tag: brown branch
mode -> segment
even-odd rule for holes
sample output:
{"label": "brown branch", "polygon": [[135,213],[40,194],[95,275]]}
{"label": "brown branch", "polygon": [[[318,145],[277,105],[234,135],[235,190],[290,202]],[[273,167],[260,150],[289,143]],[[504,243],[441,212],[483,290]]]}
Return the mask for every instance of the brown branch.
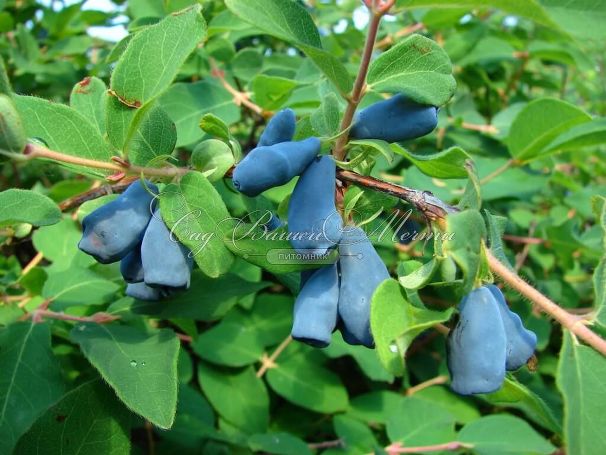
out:
{"label": "brown branch", "polygon": [[364,93],[366,85],[366,79],[380,23],[382,18],[389,10],[393,5],[394,1],[389,1],[369,8],[372,14],[369,26],[361,62],[350,96],[348,98],[348,103],[341,122],[340,129],[342,133],[337,140],[333,150],[333,154],[337,160],[343,161],[346,154],[345,147],[349,138],[348,130],[353,122],[354,115]]}
{"label": "brown branch", "polygon": [[112,185],[104,185],[74,196],[63,201],[59,204],[59,208],[63,211],[67,211],[80,206],[85,202],[91,200],[110,194],[120,193],[126,190],[130,184],[138,178],[134,177],[132,178],[126,178],[119,182]]}
{"label": "brown branch", "polygon": [[368,176],[363,176],[354,172],[340,169],[337,172],[337,178],[342,181],[357,184],[376,191],[391,195],[408,202],[413,205],[432,221],[445,218],[448,213],[452,213],[458,211],[458,209],[447,204],[435,197],[431,192],[418,190],[390,183]]}

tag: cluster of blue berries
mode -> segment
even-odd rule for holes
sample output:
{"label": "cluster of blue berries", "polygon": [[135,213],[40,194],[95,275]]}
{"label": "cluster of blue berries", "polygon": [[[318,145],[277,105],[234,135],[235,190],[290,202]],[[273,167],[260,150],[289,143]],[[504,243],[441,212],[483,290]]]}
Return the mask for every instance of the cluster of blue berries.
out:
{"label": "cluster of blue berries", "polygon": [[510,310],[500,289],[493,285],[486,285],[473,290],[459,304],[460,319],[449,335],[448,342],[448,367],[452,378],[451,387],[457,393],[465,395],[495,392],[502,386],[506,372],[516,370],[526,364],[533,354],[537,343],[536,335],[524,327],[519,316]]}
{"label": "cluster of blue berries", "polygon": [[[301,288],[295,303],[292,331],[293,338],[317,347],[328,346],[334,329],[339,329],[345,341],[351,344],[373,347],[374,342],[370,329],[370,307],[372,295],[380,283],[389,278],[388,270],[362,229],[345,225],[335,207],[336,167],[334,159],[327,155],[320,156],[321,141],[313,137],[300,141],[293,141],[296,124],[295,112],[287,109],[277,113],[268,124],[261,137],[257,148],[253,149],[236,167],[233,174],[233,185],[242,193],[253,197],[271,188],[285,184],[295,177],[299,178],[289,201],[288,214],[288,229],[290,243],[295,250],[303,255],[319,258],[334,248],[338,248],[339,258],[336,263],[301,272]],[[419,105],[398,94],[390,99],[376,103],[359,113],[349,135],[354,139],[380,139],[390,142],[402,141],[422,136],[433,130],[437,123],[437,109],[433,106]]]}
{"label": "cluster of blue berries", "polygon": [[158,300],[178,291],[189,287],[193,261],[190,251],[173,237],[162,219],[159,208],[154,208],[159,188],[150,182],[136,181],[128,187],[126,191],[109,203],[102,206],[85,217],[82,222],[83,234],[78,246],[83,251],[92,256],[99,262],[105,264],[120,261],[120,272],[127,283],[126,294],[132,297],[143,300]]}

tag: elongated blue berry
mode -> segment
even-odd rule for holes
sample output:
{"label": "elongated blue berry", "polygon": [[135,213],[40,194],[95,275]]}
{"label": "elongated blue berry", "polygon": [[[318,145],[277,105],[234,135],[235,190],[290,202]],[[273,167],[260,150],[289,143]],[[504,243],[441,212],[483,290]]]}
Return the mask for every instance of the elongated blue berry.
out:
{"label": "elongated blue berry", "polygon": [[285,109],[276,113],[270,120],[262,133],[257,145],[258,147],[265,146],[269,146],[284,142],[292,141],[296,127],[296,117],[294,112],[290,109]]}
{"label": "elongated blue berry", "polygon": [[[140,181],[136,181],[128,187],[126,191],[117,198],[109,203],[104,205],[85,217],[82,222],[83,235],[78,245],[80,249],[102,263],[110,263],[118,261],[128,254],[141,240],[151,216],[151,207],[154,197],[143,186]],[[148,186],[156,195],[158,191],[156,186],[147,181]]]}
{"label": "elongated blue berry", "polygon": [[370,305],[373,294],[380,283],[389,278],[389,273],[384,263],[361,228],[345,227],[339,246],[340,291],[338,306],[338,313],[346,329],[343,333],[345,339],[351,344],[361,344],[371,348],[375,345],[370,329]]}
{"label": "elongated blue berry", "polygon": [[162,219],[160,210],[157,209],[146,230],[141,246],[141,258],[143,266],[145,284],[152,287],[167,287],[182,289],[189,287],[193,260],[188,249],[179,242],[171,233]]}
{"label": "elongated blue berry", "polygon": [[323,254],[338,243],[342,233],[342,220],[335,206],[336,165],[334,159],[330,156],[321,156],[312,161],[300,177],[290,198],[288,209],[288,229],[290,236],[289,240],[294,249],[301,253]]}
{"label": "elongated blue berry", "polygon": [[380,139],[392,143],[417,138],[430,133],[437,125],[437,110],[435,106],[419,104],[408,99],[401,93],[389,99],[375,103],[359,112],[350,133],[350,137],[354,139]]}
{"label": "elongated blue berry", "polygon": [[144,281],[144,273],[141,258],[140,245],[138,245],[120,261],[120,270],[124,280],[128,283],[138,283]]}
{"label": "elongated blue berry", "polygon": [[301,290],[295,302],[293,324],[291,334],[293,338],[316,347],[326,347],[330,342],[332,333],[337,323],[337,310],[339,295],[339,281],[336,263],[316,270],[302,272],[302,285]]}
{"label": "elongated blue berry", "polygon": [[501,387],[505,376],[506,352],[507,341],[505,331],[497,301],[489,290],[484,287],[476,288],[462,300],[459,306],[460,318],[456,326],[451,332],[447,341],[448,353],[448,366],[451,376],[451,389],[460,394],[465,395],[494,392]]}
{"label": "elongated blue berry", "polygon": [[173,292],[168,288],[159,287],[155,288],[151,287],[142,282],[137,283],[132,283],[127,285],[126,291],[126,295],[139,300],[150,301],[155,301],[160,300],[169,296]]}
{"label": "elongated blue berry", "polygon": [[510,310],[500,289],[493,284],[485,286],[492,294],[497,301],[499,310],[502,318],[507,340],[506,359],[506,370],[515,370],[523,366],[533,354],[536,348],[537,338],[535,333],[525,328],[519,316]]}
{"label": "elongated blue berry", "polygon": [[301,174],[313,159],[317,156],[320,151],[321,144],[318,138],[312,137],[301,141],[282,142],[274,145],[258,147],[252,150],[234,169],[232,180],[237,190],[247,195],[253,197],[270,188],[286,184],[294,177]]}

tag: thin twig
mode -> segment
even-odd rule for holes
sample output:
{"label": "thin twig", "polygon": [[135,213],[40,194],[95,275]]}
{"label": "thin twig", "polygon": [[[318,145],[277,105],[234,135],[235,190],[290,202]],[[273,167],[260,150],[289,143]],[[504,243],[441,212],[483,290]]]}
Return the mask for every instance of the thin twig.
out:
{"label": "thin twig", "polygon": [[314,450],[330,448],[336,448],[343,447],[344,443],[342,439],[335,439],[337,440],[326,441],[314,443],[309,443],[307,444],[309,449]]}
{"label": "thin twig", "polygon": [[506,171],[516,163],[515,160],[511,159],[505,163],[494,171],[480,180],[480,184],[483,185],[487,183],[492,180]]}
{"label": "thin twig", "polygon": [[262,364],[256,375],[259,379],[265,374],[268,369],[277,367],[276,366],[275,362],[278,357],[294,339],[289,335],[288,337],[284,339],[281,343],[271,355],[270,357],[264,354],[261,360]]}
{"label": "thin twig", "polygon": [[178,339],[186,343],[190,343],[194,340],[193,339],[191,336],[176,332],[176,335]]}
{"label": "thin twig", "polygon": [[[516,255],[515,265],[514,268],[516,272],[519,272],[521,268],[526,260],[530,250],[531,244],[526,242],[518,255]],[[536,227],[536,222],[531,222],[528,233],[528,237],[532,237],[535,231]]]}
{"label": "thin twig", "polygon": [[446,451],[457,451],[463,449],[468,449],[473,448],[472,444],[465,443],[457,441],[426,446],[410,447],[405,447],[399,442],[392,444],[384,449],[389,455],[404,454],[411,453],[409,454]]}
{"label": "thin twig", "polygon": [[486,250],[486,256],[491,270],[502,278],[502,280],[522,295],[527,298],[535,304],[544,312],[552,317],[568,330],[591,346],[606,357],[606,341],[600,337],[586,326],[587,321],[583,318],[571,314],[541,293],[525,281],[516,273],[498,260],[490,250]]}
{"label": "thin twig", "polygon": [[244,106],[253,112],[265,118],[270,118],[274,112],[263,109],[262,107],[251,101],[249,94],[241,91],[231,85],[225,78],[224,72],[218,68],[213,58],[209,60],[211,67],[211,75],[219,80],[223,87],[232,95],[234,102],[237,106]]}
{"label": "thin twig", "polygon": [[172,177],[185,174],[191,170],[187,168],[171,167],[156,168],[144,167],[130,164],[120,159],[110,162],[94,160],[66,154],[54,151],[40,145],[29,143],[25,148],[22,158],[24,160],[34,159],[38,158],[71,164],[106,170],[113,171],[117,174],[143,174],[148,176],[167,177]]}
{"label": "thin twig", "polygon": [[506,234],[502,238],[506,241],[513,243],[526,244],[531,244],[531,245],[548,243],[548,241],[544,239],[533,237],[524,237]]}
{"label": "thin twig", "polygon": [[444,375],[440,375],[433,378],[411,387],[406,390],[406,395],[411,396],[420,391],[434,385],[438,385],[443,384],[447,382],[449,378]]}
{"label": "thin twig", "polygon": [[77,316],[49,310],[45,309],[38,309],[30,313],[31,316],[34,321],[39,321],[45,318],[67,321],[78,322],[92,322],[100,324],[108,323],[120,319],[120,317],[104,312],[100,312],[96,313],[91,316]]}
{"label": "thin twig", "polygon": [[425,24],[420,22],[403,28],[398,31],[392,35],[388,35],[382,39],[376,42],[375,49],[382,49],[390,46],[395,43],[398,38],[404,37],[421,30],[425,29]]}
{"label": "thin twig", "polygon": [[28,273],[42,261],[44,257],[42,253],[38,252],[22,270],[21,275],[23,276],[27,274]]}

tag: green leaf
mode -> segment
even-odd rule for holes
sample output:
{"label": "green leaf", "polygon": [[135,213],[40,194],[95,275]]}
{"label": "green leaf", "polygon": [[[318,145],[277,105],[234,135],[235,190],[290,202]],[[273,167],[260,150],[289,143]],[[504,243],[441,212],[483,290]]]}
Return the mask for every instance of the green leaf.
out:
{"label": "green leaf", "polygon": [[68,268],[75,258],[91,258],[90,264],[95,263],[94,259],[78,250],[76,246],[80,239],[82,234],[74,221],[66,217],[54,225],[42,227],[34,232],[33,237],[33,243],[36,250],[42,253],[44,258],[53,262],[53,268],[57,270]]}
{"label": "green leaf", "polygon": [[203,81],[191,84],[179,83],[173,85],[160,99],[160,103],[177,127],[177,147],[191,145],[202,138],[204,134],[200,127],[200,121],[207,114],[211,112],[227,125],[240,121],[240,109],[233,101],[233,96],[215,81]]}
{"label": "green leaf", "polygon": [[337,97],[334,93],[330,93],[325,97],[323,98],[319,108],[312,113],[310,117],[312,127],[319,135],[329,137],[338,133],[340,124],[340,116],[339,101]]}
{"label": "green leaf", "polygon": [[260,74],[253,79],[252,84],[252,88],[255,102],[266,110],[276,110],[281,108],[286,102],[297,85],[295,81],[281,77]]}
{"label": "green leaf", "polygon": [[351,356],[356,362],[365,375],[373,381],[393,382],[394,376],[383,367],[375,351],[359,346],[351,345],[345,342],[341,336],[333,336],[332,340],[329,346],[323,349],[323,353],[332,358],[337,358],[345,356]]}
{"label": "green leaf", "polygon": [[59,362],[55,359],[51,350],[51,334],[49,325],[45,323],[28,323],[13,324],[0,330],[0,397],[0,452],[9,454],[20,437],[50,405],[60,398],[64,391]]}
{"label": "green leaf", "polygon": [[456,63],[462,66],[466,66],[474,64],[489,64],[497,62],[510,61],[516,60],[514,56],[515,49],[508,41],[494,37],[488,36],[477,43],[472,50]]}
{"label": "green leaf", "polygon": [[606,360],[603,355],[589,347],[579,344],[569,333],[565,331],[558,369],[557,384],[564,397],[564,437],[566,444],[566,453],[584,455],[604,453],[606,449],[606,436],[600,423],[601,419],[597,417],[601,415],[606,404],[606,398],[602,392],[603,383],[602,379],[606,373]]}
{"label": "green leaf", "polygon": [[158,23],[147,27],[135,35],[130,41],[126,49],[120,57],[112,74],[110,84],[110,88],[123,104],[132,107],[140,107],[166,90],[176,76],[188,56],[205,36],[206,32],[206,24],[201,13],[202,6],[197,4],[187,9],[170,15]]}
{"label": "green leaf", "polygon": [[602,257],[594,271],[593,280],[593,285],[595,297],[594,306],[596,313],[596,319],[602,326],[606,326],[606,198],[597,195],[593,200],[593,211],[596,219],[596,223],[600,225],[602,240]]}
{"label": "green leaf", "polygon": [[212,185],[200,172],[190,172],[181,178],[180,182],[168,185],[161,193],[160,200],[163,219],[182,243],[191,250],[195,261],[203,272],[212,277],[217,277],[227,271],[233,262],[233,256],[225,246],[223,242],[223,234],[231,225],[231,217],[220,195]]}
{"label": "green leaf", "polygon": [[205,132],[209,134],[217,137],[225,141],[230,141],[230,135],[229,128],[222,119],[211,113],[207,113],[201,117],[199,127]]}
{"label": "green leaf", "polygon": [[226,6],[236,15],[267,33],[298,46],[320,68],[342,93],[348,93],[352,87],[352,80],[343,64],[330,53],[322,49],[319,32],[307,10],[297,2],[290,0],[259,0],[252,3],[246,0],[226,0]]}
{"label": "green leaf", "polygon": [[270,369],[267,373],[267,380],[272,389],[279,395],[291,402],[304,408],[321,413],[332,413],[345,410],[348,405],[347,391],[340,381],[338,376],[323,367],[312,362],[304,357],[295,356],[278,363],[278,367]]}
{"label": "green leaf", "polygon": [[547,11],[549,15],[561,28],[569,33],[582,39],[599,40],[606,38],[606,31],[603,25],[606,20],[606,9],[603,0],[577,0],[573,1],[559,0],[541,0],[541,3]]}
{"label": "green leaf", "polygon": [[475,407],[475,402],[467,398],[454,393],[448,388],[444,386],[431,386],[418,391],[414,395],[415,398],[431,402],[439,405],[444,409],[450,412],[458,423],[464,424],[480,418],[480,411]]}
{"label": "green leaf", "polygon": [[574,105],[557,99],[547,98],[542,98],[530,102],[521,110],[512,123],[508,140],[509,151],[514,158],[524,161],[529,161],[546,154],[550,143],[558,136],[574,126],[590,121],[591,117],[581,109]]}
{"label": "green leaf", "polygon": [[53,271],[49,276],[44,285],[42,292],[42,296],[52,301],[52,308],[55,310],[63,310],[71,306],[81,305],[84,303],[88,305],[97,305],[105,303],[120,289],[120,285],[111,281],[96,273],[88,269],[79,267],[77,265],[60,271]]}
{"label": "green leaf", "polygon": [[15,453],[33,455],[41,453],[49,454],[76,455],[83,452],[113,455],[120,455],[130,452],[130,430],[129,426],[130,414],[113,393],[101,380],[94,380],[83,384],[65,394],[59,402],[46,411],[19,441]]}
{"label": "green leaf", "polygon": [[[175,125],[165,111],[159,106],[155,103],[146,105],[142,108],[137,110],[131,122],[128,133],[125,139],[124,150],[124,154],[132,164],[145,166],[149,165],[151,161],[161,156],[171,155],[174,150],[177,138],[177,133]],[[161,162],[156,162],[158,166],[164,164]]]}
{"label": "green leaf", "polygon": [[191,156],[191,164],[197,170],[204,172],[209,181],[216,181],[222,179],[226,173],[233,165],[235,161],[232,150],[225,142],[215,139],[209,139],[198,144],[194,149]]}
{"label": "green leaf", "polygon": [[404,400],[404,396],[398,393],[388,390],[377,390],[353,397],[350,403],[350,408],[348,411],[348,415],[369,423],[376,423],[385,424],[388,417],[399,409],[400,404]]}
{"label": "green leaf", "polygon": [[193,350],[203,359],[213,363],[235,367],[240,367],[255,363],[260,360],[264,350],[264,346],[258,338],[258,334],[254,327],[248,327],[245,325],[232,322],[222,321],[222,322],[201,334],[198,338],[192,345]]}
{"label": "green leaf", "polygon": [[0,151],[5,151],[13,153],[22,153],[26,145],[27,139],[24,127],[16,107],[10,96],[0,93]]}
{"label": "green leaf", "polygon": [[[51,150],[78,157],[108,162],[113,154],[97,128],[79,112],[63,104],[55,103],[35,97],[14,95],[14,100],[25,126],[27,136],[42,139]],[[80,166],[69,165],[69,167],[98,175],[105,175],[108,171],[94,170]]]}
{"label": "green leaf", "polygon": [[96,77],[87,77],[76,84],[72,90],[70,97],[70,106],[81,114],[97,127],[98,131],[103,135],[106,131],[106,107],[107,89],[105,83],[100,79]]}
{"label": "green leaf", "polygon": [[260,51],[253,48],[244,48],[238,52],[232,60],[231,65],[234,76],[241,80],[248,81],[254,78],[254,76],[260,72],[263,66],[263,57]]}
{"label": "green leaf", "polygon": [[480,455],[510,455],[514,454],[527,455],[545,455],[552,454],[555,448],[551,443],[536,432],[530,425],[520,418],[505,414],[497,414],[486,416],[469,423],[462,428],[458,436],[458,440],[464,443],[473,445],[473,453]]}
{"label": "green leaf", "polygon": [[557,421],[552,410],[549,407],[540,397],[525,386],[512,378],[506,378],[501,389],[491,394],[483,395],[483,398],[495,406],[504,407],[509,407],[521,410],[523,412],[534,421],[545,428],[557,433],[562,433],[561,423]]}
{"label": "green leaf", "polygon": [[367,79],[370,88],[377,91],[400,92],[419,103],[440,106],[446,103],[452,96],[456,88],[456,82],[452,74],[452,68],[450,60],[446,53],[437,43],[423,36],[414,34],[400,42],[373,61],[370,66]]}
{"label": "green leaf", "polygon": [[482,240],[486,235],[486,229],[483,218],[477,210],[467,210],[465,211],[449,215],[447,219],[447,234],[452,238],[444,243],[444,252],[451,256],[463,271],[465,277],[464,282],[464,292],[469,292],[473,286],[480,269],[480,257]]}
{"label": "green leaf", "polygon": [[311,455],[311,451],[305,442],[299,438],[288,433],[267,433],[263,434],[254,434],[248,438],[248,444],[251,450],[264,453],[284,455]]}
{"label": "green leaf", "polygon": [[417,167],[425,174],[429,176],[443,179],[456,178],[463,178],[467,177],[467,172],[465,168],[465,161],[472,158],[464,150],[457,146],[432,154],[415,154],[408,151],[403,147],[395,143],[390,145],[391,149],[397,154],[402,155]]}
{"label": "green leaf", "polygon": [[504,264],[513,269],[505,253],[502,238],[504,234],[508,219],[500,216],[492,215],[488,210],[484,210],[485,216],[487,221],[489,245],[492,253]]}
{"label": "green leaf", "polygon": [[116,97],[110,96],[106,96],[106,126],[108,139],[112,146],[119,150],[123,149],[133,119],[137,113],[137,110],[130,108],[119,101]]}
{"label": "green leaf", "polygon": [[132,327],[119,325],[79,324],[70,333],[71,340],[80,345],[82,353],[100,373],[103,378],[114,390],[123,403],[132,410],[159,427],[166,429],[172,426],[175,416],[177,401],[177,363],[179,348],[179,341],[172,330],[164,329],[148,334]]}
{"label": "green leaf", "polygon": [[198,368],[198,378],[200,386],[215,410],[225,419],[240,429],[250,434],[257,433],[262,433],[267,430],[269,419],[269,399],[266,387],[261,379],[256,377],[254,369],[250,367],[238,371],[214,368],[202,362]]}
{"label": "green leaf", "polygon": [[0,192],[0,226],[4,225],[22,223],[28,223],[37,226],[42,226],[51,225],[57,223],[61,220],[61,212],[58,206],[51,199],[46,196],[32,191],[13,188]]}
{"label": "green leaf", "polygon": [[295,1],[287,0],[258,0],[254,4],[244,0],[226,0],[226,5],[232,12],[246,21],[274,36],[291,43],[301,43],[321,49],[320,36],[313,20],[306,9]]}
{"label": "green leaf", "polygon": [[371,429],[365,424],[345,414],[346,415],[338,415],[333,418],[333,425],[337,435],[342,442],[344,450],[348,453],[360,454],[375,453],[374,450],[379,445]]}
{"label": "green leaf", "polygon": [[416,307],[409,302],[404,290],[396,280],[390,278],[379,285],[372,298],[370,323],[375,342],[377,353],[384,367],[391,373],[400,377],[404,371],[404,356],[413,339],[426,329],[438,323],[449,319],[452,311],[439,312]]}
{"label": "green leaf", "polygon": [[0,55],[0,94],[4,94],[7,95],[12,96],[12,89],[8,77],[4,60]]}
{"label": "green leaf", "polygon": [[450,412],[438,404],[413,397],[406,397],[399,404],[388,416],[386,428],[390,442],[403,442],[407,446],[419,446],[430,445],[448,442],[455,439],[455,418]]}
{"label": "green leaf", "polygon": [[405,275],[399,276],[398,280],[403,287],[407,289],[414,290],[421,288],[430,280],[439,265],[439,261],[433,258],[424,264],[420,263],[417,261],[408,261],[418,264],[417,268],[413,271]]}
{"label": "green leaf", "polygon": [[[462,195],[457,206],[461,210],[467,209],[480,210],[482,203],[482,192],[480,180],[474,162],[468,161],[465,166],[467,173],[468,179]],[[510,174],[506,177],[510,177],[511,173],[517,169],[508,171]],[[508,186],[507,190],[507,194],[512,194]],[[526,174],[523,175],[526,179]],[[495,183],[493,181],[489,183]]]}
{"label": "green leaf", "polygon": [[419,8],[464,8],[468,9],[485,7],[486,8],[492,7],[501,9],[506,12],[528,18],[545,25],[553,25],[552,21],[541,6],[537,0],[397,0],[396,4],[398,8],[410,9]]}
{"label": "green leaf", "polygon": [[[389,143],[385,141],[376,139],[364,139],[360,140],[349,141],[348,146],[352,146],[361,152],[357,157],[364,159],[365,155],[371,154],[371,156],[377,156],[381,155],[385,157],[386,161],[391,164],[393,161],[394,153]],[[351,169],[356,167],[350,164],[353,163],[357,160],[355,158],[349,161]],[[342,164],[341,167],[345,167]]]}
{"label": "green leaf", "polygon": [[586,147],[600,145],[606,143],[606,118],[597,118],[592,121],[575,126],[566,131],[554,139],[546,149],[545,154],[549,153],[553,153],[564,150],[573,150]]}

